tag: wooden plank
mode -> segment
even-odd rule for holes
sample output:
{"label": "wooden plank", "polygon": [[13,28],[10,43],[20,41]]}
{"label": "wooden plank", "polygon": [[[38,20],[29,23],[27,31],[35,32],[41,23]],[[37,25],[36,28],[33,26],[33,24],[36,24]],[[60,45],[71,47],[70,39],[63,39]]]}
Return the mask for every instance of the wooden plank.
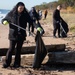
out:
{"label": "wooden plank", "polygon": [[[52,52],[65,51],[66,46],[64,45],[66,44],[59,44],[57,45],[47,45],[45,46],[48,52]],[[35,52],[35,47],[37,46],[30,46],[26,47],[23,47],[21,51],[21,54],[34,54]],[[1,48],[0,51],[0,56],[5,56],[8,49],[9,48]],[[15,54],[15,52],[12,53]]]}

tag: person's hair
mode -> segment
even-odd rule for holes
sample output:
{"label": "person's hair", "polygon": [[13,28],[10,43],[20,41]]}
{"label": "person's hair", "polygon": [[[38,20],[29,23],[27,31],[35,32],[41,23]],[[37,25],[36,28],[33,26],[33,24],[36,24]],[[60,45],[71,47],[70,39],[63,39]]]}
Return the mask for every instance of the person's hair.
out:
{"label": "person's hair", "polygon": [[23,9],[22,13],[27,12],[27,8],[26,10],[25,6],[23,2],[18,2],[11,11],[11,13],[14,13],[12,14],[17,13],[18,13],[18,7],[20,6],[24,6],[24,11]]}

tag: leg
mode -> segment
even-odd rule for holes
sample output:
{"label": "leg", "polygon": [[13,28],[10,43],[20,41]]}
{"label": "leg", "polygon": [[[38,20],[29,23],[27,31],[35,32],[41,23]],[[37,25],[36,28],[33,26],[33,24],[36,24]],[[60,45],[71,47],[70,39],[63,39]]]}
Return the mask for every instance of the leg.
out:
{"label": "leg", "polygon": [[28,29],[29,33],[28,31],[29,34],[28,34],[30,37],[30,24],[28,24]]}
{"label": "leg", "polygon": [[60,25],[58,25],[58,37],[60,37]]}
{"label": "leg", "polygon": [[18,40],[17,43],[15,56],[14,67],[19,67],[20,66],[21,58],[21,51],[24,40]]}
{"label": "leg", "polygon": [[46,19],[46,15],[44,15],[44,19]]}
{"label": "leg", "polygon": [[47,15],[46,13],[45,16],[45,20],[47,16]]}
{"label": "leg", "polygon": [[33,20],[33,24],[31,25],[32,29],[31,27],[31,32],[34,32],[34,28],[36,28],[36,20]]}
{"label": "leg", "polygon": [[15,50],[16,41],[10,41],[10,46],[8,51],[7,51],[5,63],[3,65],[4,68],[8,68],[6,67],[10,66],[10,64],[12,59],[12,55],[14,48]]}
{"label": "leg", "polygon": [[55,26],[54,25],[53,36],[56,37],[56,35],[57,27]]}
{"label": "leg", "polygon": [[30,31],[30,24],[28,24],[28,31]]}
{"label": "leg", "polygon": [[34,25],[31,26],[32,28],[31,32],[34,32]]}

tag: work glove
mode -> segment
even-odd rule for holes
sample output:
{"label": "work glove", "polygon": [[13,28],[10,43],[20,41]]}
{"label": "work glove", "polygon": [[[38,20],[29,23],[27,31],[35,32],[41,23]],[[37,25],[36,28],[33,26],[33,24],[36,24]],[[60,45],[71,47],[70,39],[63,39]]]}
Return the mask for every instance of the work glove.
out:
{"label": "work glove", "polygon": [[7,20],[4,20],[3,23],[4,25],[8,25],[9,24]]}
{"label": "work glove", "polygon": [[38,27],[37,30],[38,31],[41,33],[42,32],[42,28],[40,27]]}

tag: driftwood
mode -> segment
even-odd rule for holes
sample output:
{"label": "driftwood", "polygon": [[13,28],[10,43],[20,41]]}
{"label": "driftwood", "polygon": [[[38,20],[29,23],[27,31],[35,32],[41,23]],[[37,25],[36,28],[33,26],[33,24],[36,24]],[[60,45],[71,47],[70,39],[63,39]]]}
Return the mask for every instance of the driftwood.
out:
{"label": "driftwood", "polygon": [[[66,44],[59,44],[57,45],[47,45],[45,46],[48,52],[54,52],[65,51],[66,46],[64,45]],[[23,47],[21,51],[21,54],[34,54],[35,52],[35,50],[36,46],[30,46],[26,47]],[[9,48],[0,48],[0,56],[5,56],[8,49]],[[12,53],[15,54],[15,52]]]}
{"label": "driftwood", "polygon": [[65,51],[63,52],[50,52],[48,55],[49,58],[48,63],[50,64],[54,64],[58,63],[59,64],[75,64],[75,51]]}

